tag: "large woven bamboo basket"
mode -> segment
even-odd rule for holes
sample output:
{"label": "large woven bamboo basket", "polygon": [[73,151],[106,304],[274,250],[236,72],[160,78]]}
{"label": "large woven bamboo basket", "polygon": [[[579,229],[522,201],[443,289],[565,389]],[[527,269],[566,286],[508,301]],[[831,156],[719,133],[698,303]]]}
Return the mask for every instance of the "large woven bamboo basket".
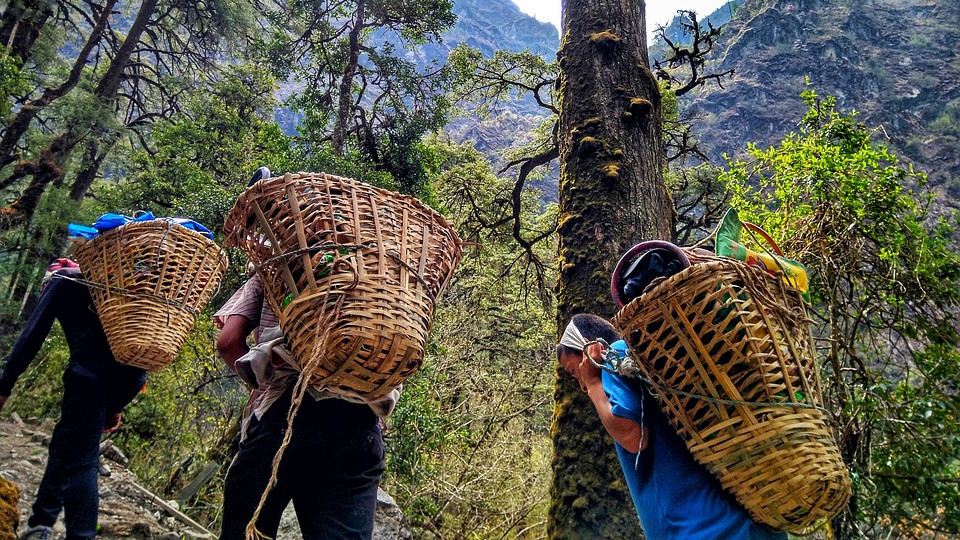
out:
{"label": "large woven bamboo basket", "polygon": [[754,519],[775,528],[801,534],[843,510],[851,494],[851,484],[823,410],[821,390],[806,307],[799,291],[785,284],[781,278],[731,259],[704,256],[702,251],[690,259],[695,264],[651,287],[617,313],[612,322],[629,344],[631,359],[620,370],[647,378],[663,410],[691,452],[749,512]]}
{"label": "large woven bamboo basket", "polygon": [[389,393],[420,367],[437,300],[462,256],[461,240],[449,222],[419,200],[346,178],[320,173],[297,173],[259,181],[242,193],[226,221],[227,244],[240,247],[257,267],[268,301],[275,312],[301,369],[310,371],[312,385],[373,399]]}
{"label": "large woven bamboo basket", "polygon": [[201,234],[166,220],[153,220],[130,223],[105,232],[77,247],[75,255],[90,289],[91,295],[112,352],[118,362],[155,371],[172,361],[186,340],[198,314],[215,293],[228,264],[227,256],[214,242]]}

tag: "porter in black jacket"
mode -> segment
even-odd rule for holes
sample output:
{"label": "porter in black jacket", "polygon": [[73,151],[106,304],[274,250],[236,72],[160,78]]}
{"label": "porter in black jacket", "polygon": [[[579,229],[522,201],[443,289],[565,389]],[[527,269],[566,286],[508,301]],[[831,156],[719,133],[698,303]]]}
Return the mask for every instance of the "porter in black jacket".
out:
{"label": "porter in black jacket", "polygon": [[98,503],[97,475],[100,436],[102,432],[115,430],[119,425],[121,411],[137,394],[147,378],[144,370],[116,363],[85,284],[75,281],[82,277],[78,268],[57,270],[43,289],[37,307],[7,357],[0,380],[0,410],[9,396],[16,381],[34,359],[51,329],[54,320],[59,320],[70,349],[70,358],[63,376],[64,391],[60,418],[54,430],[49,447],[49,458],[33,507],[27,530],[20,538],[42,540],[50,537],[51,529],[63,508],[68,539],[94,539],[96,535]]}

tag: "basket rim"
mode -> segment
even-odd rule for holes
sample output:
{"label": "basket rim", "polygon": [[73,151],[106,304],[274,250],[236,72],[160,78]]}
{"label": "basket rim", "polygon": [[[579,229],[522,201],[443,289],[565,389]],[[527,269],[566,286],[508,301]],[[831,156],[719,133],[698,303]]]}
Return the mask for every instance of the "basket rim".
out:
{"label": "basket rim", "polygon": [[223,248],[213,240],[199,232],[188,228],[178,223],[161,218],[143,221],[134,221],[100,232],[96,237],[79,242],[80,247],[91,245],[98,241],[104,241],[111,240],[113,236],[132,229],[166,229],[177,234],[182,234],[193,235],[205,242],[217,247],[222,252]]}
{"label": "basket rim", "polygon": [[197,231],[188,228],[178,223],[160,218],[153,220],[127,223],[105,231],[91,239],[77,242],[72,248],[74,257],[80,265],[82,279],[72,278],[92,289],[101,289],[111,296],[118,294],[130,298],[139,298],[152,302],[159,301],[175,308],[187,310],[197,316],[209,299],[194,309],[189,303],[172,300],[164,296],[148,294],[138,291],[134,293],[126,289],[121,289],[96,280],[91,274],[97,274],[87,263],[95,261],[98,252],[116,250],[110,243],[122,245],[124,232],[135,234],[143,232],[162,231],[166,235],[180,238],[177,242],[199,241],[200,245],[195,248],[205,253],[204,258],[212,263],[210,267],[211,276],[219,272],[218,282],[222,278],[230,264],[228,254],[218,243]]}
{"label": "basket rim", "polygon": [[236,230],[239,229],[247,210],[247,202],[250,198],[273,189],[278,185],[285,186],[287,182],[305,182],[311,179],[319,179],[325,182],[330,180],[353,185],[360,185],[375,192],[379,196],[413,206],[415,210],[423,213],[435,220],[451,234],[453,242],[460,248],[464,243],[452,222],[444,215],[421,200],[410,195],[380,187],[364,181],[322,172],[302,172],[290,173],[261,180],[248,187],[238,195],[236,202],[226,217],[223,228],[225,235],[224,245],[228,247],[239,247],[234,238]]}
{"label": "basket rim", "polygon": [[620,318],[623,313],[641,310],[643,304],[650,304],[651,300],[663,294],[678,282],[687,279],[690,274],[741,268],[746,270],[761,279],[770,281],[772,285],[775,280],[781,282],[786,290],[800,298],[806,306],[810,304],[803,298],[800,290],[785,282],[778,276],[756,267],[732,258],[720,256],[716,256],[706,261],[694,263],[678,272],[667,277],[655,285],[646,289],[642,294],[621,308],[613,317]]}

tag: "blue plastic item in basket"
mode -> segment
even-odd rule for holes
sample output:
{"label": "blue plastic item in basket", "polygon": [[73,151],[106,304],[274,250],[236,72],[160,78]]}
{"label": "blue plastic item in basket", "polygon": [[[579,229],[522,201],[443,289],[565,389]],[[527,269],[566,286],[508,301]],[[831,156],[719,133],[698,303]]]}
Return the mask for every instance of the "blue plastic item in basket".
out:
{"label": "blue plastic item in basket", "polygon": [[210,239],[214,239],[214,234],[208,229],[199,223],[195,221],[185,218],[167,218],[167,220],[199,233]]}
{"label": "blue plastic item in basket", "polygon": [[[135,217],[114,213],[108,213],[101,215],[92,227],[72,223],[68,224],[68,232],[70,236],[85,238],[89,240],[96,237],[99,233],[119,227],[128,223],[135,222],[149,221],[157,219],[152,212],[145,212]],[[199,233],[210,239],[214,239],[214,234],[203,225],[193,220],[185,218],[160,218],[172,223],[183,226]]]}
{"label": "blue plastic item in basket", "polygon": [[92,226],[102,232],[108,230],[118,227],[131,222],[148,221],[156,219],[152,212],[146,212],[134,218],[116,213],[109,213],[103,214]]}
{"label": "blue plastic item in basket", "polygon": [[68,223],[68,232],[69,236],[90,239],[94,238],[98,235],[99,231],[93,227],[72,223]]}

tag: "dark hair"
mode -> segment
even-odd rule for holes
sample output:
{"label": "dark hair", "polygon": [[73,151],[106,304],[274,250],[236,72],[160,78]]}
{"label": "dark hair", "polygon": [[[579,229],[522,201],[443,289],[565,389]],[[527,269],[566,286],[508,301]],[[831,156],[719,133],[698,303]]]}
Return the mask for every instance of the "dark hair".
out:
{"label": "dark hair", "polygon": [[[570,320],[580,332],[584,339],[591,341],[599,338],[604,340],[608,343],[612,343],[620,339],[612,324],[605,319],[597,315],[584,313],[575,315]],[[558,356],[564,352],[568,352],[577,353],[582,352],[562,344],[557,344],[557,351]]]}
{"label": "dark hair", "polygon": [[578,329],[583,337],[588,340],[593,340],[599,338],[611,343],[620,339],[612,324],[605,319],[597,315],[587,313],[574,315],[571,320]]}

